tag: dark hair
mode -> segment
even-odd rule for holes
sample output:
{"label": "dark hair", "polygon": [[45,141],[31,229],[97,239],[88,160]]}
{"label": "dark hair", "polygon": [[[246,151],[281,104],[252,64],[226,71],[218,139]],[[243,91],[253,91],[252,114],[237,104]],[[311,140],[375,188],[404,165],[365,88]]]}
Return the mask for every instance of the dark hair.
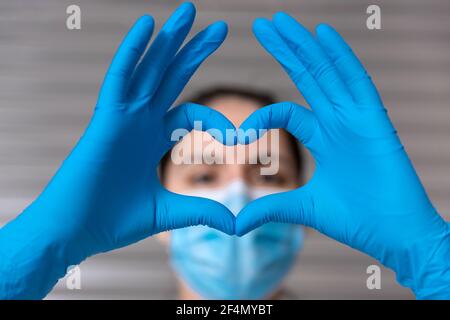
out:
{"label": "dark hair", "polygon": [[[225,86],[217,86],[200,91],[185,100],[197,104],[206,105],[213,100],[224,97],[228,97],[232,96],[254,101],[263,106],[272,104],[277,101],[275,95],[265,92],[253,89]],[[287,134],[289,146],[293,152],[295,163],[299,178],[302,180],[304,179],[304,158],[297,140],[292,135]],[[167,165],[170,159],[170,151],[165,154],[165,155],[160,162],[159,172],[161,181],[164,182]]]}
{"label": "dark hair", "polygon": [[252,89],[238,87],[220,86],[215,87],[204,90],[198,92],[186,100],[198,104],[206,104],[211,101],[222,97],[226,97],[233,96],[243,98],[249,100],[255,101],[262,106],[273,104],[276,102],[276,97],[272,94],[265,92]]}

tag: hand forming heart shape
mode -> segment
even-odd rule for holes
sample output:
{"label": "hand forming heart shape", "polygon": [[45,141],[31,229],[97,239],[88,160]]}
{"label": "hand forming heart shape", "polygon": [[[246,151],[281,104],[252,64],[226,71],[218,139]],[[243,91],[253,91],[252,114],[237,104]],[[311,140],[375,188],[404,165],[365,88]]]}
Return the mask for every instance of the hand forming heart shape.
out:
{"label": "hand forming heart shape", "polygon": [[[271,105],[254,112],[241,126],[242,130],[284,128],[296,137],[312,154],[316,162],[316,170],[313,177],[305,186],[289,192],[274,194],[258,199],[246,206],[235,219],[231,212],[222,205],[211,200],[173,194],[161,186],[156,171],[160,158],[173,146],[168,135],[176,128],[192,129],[195,121],[202,121],[205,129],[215,128],[222,132],[235,128],[223,115],[206,107],[188,104],[167,111],[197,68],[225,39],[227,28],[225,23],[219,21],[205,29],[179,50],[194,21],[195,11],[193,4],[185,3],[179,7],[163,27],[151,46],[145,51],[153,31],[153,20],[148,15],[139,19],[120,46],[106,75],[92,120],[84,135],[42,194],[16,219],[1,229],[0,243],[7,243],[3,237],[14,235],[16,246],[0,249],[4,261],[16,261],[27,248],[33,247],[33,257],[51,257],[28,273],[27,277],[37,279],[31,292],[24,287],[23,296],[38,298],[46,294],[56,280],[64,274],[67,266],[77,264],[91,255],[121,247],[162,231],[198,224],[205,224],[231,234],[242,235],[266,222],[273,221],[304,224],[374,257],[397,272],[398,280],[421,296],[433,295],[425,287],[445,272],[426,272],[425,263],[434,266],[437,260],[450,255],[449,243],[450,228],[434,209],[396,133],[373,83],[356,56],[332,27],[322,24],[316,28],[316,37],[284,12],[276,14],[272,21],[258,18],[254,24],[254,33],[261,44],[284,68],[313,110],[288,102]],[[239,135],[237,143],[246,144],[258,138]],[[31,260],[25,256],[16,266],[26,268]]]}
{"label": "hand forming heart shape", "polygon": [[439,296],[439,290],[426,288],[437,280],[436,275],[418,267],[427,261],[443,261],[450,252],[449,246],[441,244],[450,238],[450,227],[434,209],[400,141],[371,79],[352,50],[332,27],[322,24],[317,27],[315,37],[286,13],[277,13],[272,20],[258,19],[254,25],[254,33],[261,44],[284,68],[310,105],[313,111],[289,102],[272,105],[256,111],[240,126],[244,130],[250,128],[259,129],[284,128],[300,140],[314,157],[316,166],[313,178],[304,186],[296,190],[267,196],[251,203],[240,212],[236,220],[236,234],[241,235],[258,226],[269,221],[297,223],[309,226],[334,239],[370,255],[397,272],[397,280],[404,285],[411,287],[418,296]]}
{"label": "hand forming heart shape", "polygon": [[[195,121],[203,121],[204,129],[233,130],[233,126],[223,115],[209,108],[190,104],[167,110],[201,62],[224,41],[227,26],[221,22],[213,24],[200,33],[178,52],[179,47],[191,28],[195,13],[193,5],[186,2],[179,8],[166,23],[139,63],[152,33],[153,21],[149,16],[142,17],[131,30],[120,47],[105,78],[93,119],[84,136],[39,200],[42,206],[63,207],[56,217],[49,215],[56,210],[45,210],[47,229],[54,230],[63,220],[69,229],[60,232],[77,244],[82,256],[123,246],[162,231],[197,224],[205,224],[231,234],[242,235],[268,221],[297,223],[310,226],[333,238],[378,258],[389,265],[387,254],[408,246],[409,239],[446,231],[446,225],[435,212],[397,136],[375,87],[360,62],[337,32],[328,25],[318,25],[316,37],[285,13],[277,13],[272,20],[258,19],[254,25],[254,33],[261,44],[283,67],[311,106],[312,111],[288,101],[265,107],[252,114],[241,126],[242,130],[284,128],[308,148],[317,163],[313,179],[299,189],[258,199],[243,209],[236,218],[222,205],[211,200],[174,194],[161,186],[155,170],[162,156],[173,145],[168,138],[174,128],[184,128],[191,130]],[[257,139],[240,136],[237,142],[247,143]],[[399,233],[405,223],[405,215],[412,227]]]}

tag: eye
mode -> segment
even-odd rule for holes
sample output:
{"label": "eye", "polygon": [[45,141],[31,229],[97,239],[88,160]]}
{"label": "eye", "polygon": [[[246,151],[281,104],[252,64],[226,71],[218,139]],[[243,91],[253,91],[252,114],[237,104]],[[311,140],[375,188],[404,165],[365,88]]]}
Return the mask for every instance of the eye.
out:
{"label": "eye", "polygon": [[190,177],[190,181],[192,185],[207,185],[214,184],[217,180],[217,175],[213,172],[200,172],[194,174]]}
{"label": "eye", "polygon": [[276,185],[278,186],[283,185],[286,183],[286,179],[281,175],[280,174],[277,174],[273,175],[259,175],[257,179],[258,183],[266,185]]}

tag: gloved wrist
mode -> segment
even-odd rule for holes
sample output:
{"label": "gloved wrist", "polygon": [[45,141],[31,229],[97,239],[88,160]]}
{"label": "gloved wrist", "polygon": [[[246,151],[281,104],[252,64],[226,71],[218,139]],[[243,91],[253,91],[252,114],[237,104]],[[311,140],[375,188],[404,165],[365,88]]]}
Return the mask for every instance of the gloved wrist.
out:
{"label": "gloved wrist", "polygon": [[417,299],[450,299],[450,223],[446,221],[446,228],[434,238],[434,246],[425,247],[422,251],[429,249],[430,251],[426,260],[422,261],[419,268],[418,268],[413,289]]}
{"label": "gloved wrist", "polygon": [[450,224],[439,217],[442,223],[440,228],[435,231],[424,235],[419,240],[411,239],[409,246],[400,252],[389,255],[393,258],[386,260],[384,264],[390,267],[396,272],[398,282],[404,286],[411,288],[417,299],[450,299]]}
{"label": "gloved wrist", "polygon": [[15,219],[0,229],[0,299],[42,299],[48,294],[59,279],[65,275],[69,266],[78,264],[86,258],[81,251],[77,248],[73,237],[61,231],[56,230],[50,221],[45,221],[34,211],[34,207],[30,207]]}

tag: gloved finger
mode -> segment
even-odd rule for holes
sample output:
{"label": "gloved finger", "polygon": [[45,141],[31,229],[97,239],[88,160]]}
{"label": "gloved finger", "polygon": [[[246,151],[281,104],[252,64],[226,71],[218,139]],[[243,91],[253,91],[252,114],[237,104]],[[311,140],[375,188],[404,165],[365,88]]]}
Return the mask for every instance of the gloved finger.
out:
{"label": "gloved finger", "polygon": [[159,111],[164,112],[169,108],[176,99],[191,77],[203,61],[219,47],[225,39],[227,32],[227,26],[224,22],[220,21],[209,26],[205,29],[197,34],[191,41],[184,46],[176,56],[174,60],[167,69],[159,87],[152,100],[151,105],[158,109]]}
{"label": "gloved finger", "polygon": [[240,211],[236,217],[235,230],[236,235],[241,236],[266,223],[273,222],[300,224],[307,226],[312,226],[313,221],[311,220],[314,215],[313,209],[314,209],[312,197],[305,189],[301,188],[295,190],[266,196],[257,199],[251,202]]}
{"label": "gloved finger", "polygon": [[124,103],[127,96],[128,84],[138,62],[144,52],[147,45],[152,35],[154,26],[154,22],[152,16],[141,16],[130,30],[122,42],[114,57],[105,77],[99,97],[102,105],[110,106],[116,104]]}
{"label": "gloved finger", "polygon": [[198,225],[206,225],[230,235],[234,235],[235,216],[223,205],[210,199],[189,196],[177,194],[164,189],[158,199],[157,206],[156,225],[159,231],[163,231],[191,226]]}
{"label": "gloved finger", "polygon": [[168,66],[173,60],[174,57],[190,30],[194,21],[195,15],[195,6],[191,3],[182,3],[162,27],[156,38],[147,51],[144,57],[138,67],[133,77],[133,83],[132,94],[138,99],[151,98],[156,90]]}
{"label": "gloved finger", "polygon": [[172,109],[164,117],[167,142],[167,151],[183,137],[192,130],[206,131],[212,135],[217,140],[223,144],[228,145],[234,145],[236,142],[236,130],[233,124],[223,115],[219,112],[211,108],[192,103],[186,103]]}
{"label": "gloved finger", "polygon": [[286,13],[280,12],[274,15],[273,24],[279,33],[316,81],[326,96],[336,105],[348,105],[348,102],[351,101],[351,96],[347,89],[336,68],[331,60],[311,33],[293,18]]}
{"label": "gloved finger", "polygon": [[375,86],[372,81],[369,75],[357,57],[353,52],[351,48],[333,27],[325,24],[319,24],[316,29],[316,34],[320,43],[336,66],[342,78],[346,84],[350,93],[355,101],[360,104],[382,106],[382,101]]}
{"label": "gloved finger", "polygon": [[241,125],[238,131],[237,139],[240,144],[252,143],[265,133],[265,130],[281,128],[285,129],[300,141],[304,146],[309,147],[309,142],[314,133],[317,126],[317,120],[314,114],[309,110],[292,102],[282,102],[267,106],[256,111],[249,116]]}
{"label": "gloved finger", "polygon": [[264,18],[257,18],[253,25],[253,31],[257,39],[265,49],[270,54],[278,61],[300,91],[313,110],[321,117],[325,116],[332,111],[332,107],[326,96],[318,85],[316,81],[293,52],[282,38],[271,22]]}

